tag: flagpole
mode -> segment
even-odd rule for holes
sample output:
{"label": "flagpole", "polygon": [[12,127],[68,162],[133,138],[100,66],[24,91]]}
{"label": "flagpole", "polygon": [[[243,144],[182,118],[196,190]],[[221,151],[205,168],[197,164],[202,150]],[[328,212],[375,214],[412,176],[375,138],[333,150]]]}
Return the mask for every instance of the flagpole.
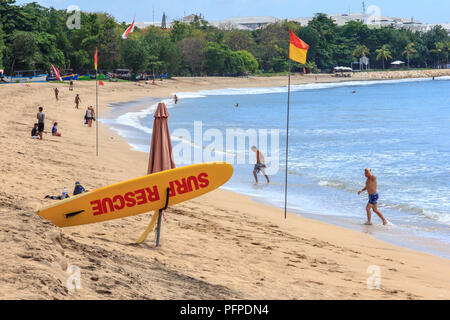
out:
{"label": "flagpole", "polygon": [[99,151],[98,134],[98,124],[99,120],[98,105],[98,68],[96,65],[96,120],[96,154],[97,158],[99,155]]}
{"label": "flagpole", "polygon": [[289,67],[288,80],[288,96],[287,115],[286,136],[286,158],[285,179],[285,205],[284,209],[285,219],[287,219],[287,203],[288,181],[288,167],[289,145],[289,136],[290,114],[290,97],[291,75],[291,60],[289,59],[288,63]]}

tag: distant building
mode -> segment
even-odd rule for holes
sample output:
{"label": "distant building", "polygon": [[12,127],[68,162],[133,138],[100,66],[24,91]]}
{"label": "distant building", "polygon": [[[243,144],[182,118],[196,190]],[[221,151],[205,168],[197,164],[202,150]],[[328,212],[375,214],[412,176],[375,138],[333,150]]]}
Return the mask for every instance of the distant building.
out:
{"label": "distant building", "polygon": [[230,18],[225,20],[209,21],[209,24],[216,27],[224,29],[233,29],[248,30],[253,31],[264,27],[270,24],[276,23],[281,20],[274,17],[268,16],[263,16],[261,17],[240,17]]}
{"label": "distant building", "polygon": [[[335,21],[338,26],[342,26],[351,21],[356,21],[366,23],[370,25],[389,26],[391,25],[397,28],[403,28],[415,31],[428,31],[438,24],[424,24],[412,18],[396,18],[381,16],[368,15],[363,13],[355,12],[356,13],[333,14],[326,15]],[[270,16],[256,16],[254,17],[237,17],[221,20],[217,20],[207,21],[210,25],[224,30],[235,29],[253,31],[274,23],[285,20]],[[149,26],[165,27],[170,28],[173,22],[167,21],[161,22],[139,22],[135,25],[140,28],[145,28]],[[190,23],[196,20],[206,20],[202,14],[192,14],[176,20],[186,23]],[[314,17],[300,17],[287,20],[299,23],[303,26],[307,25]],[[450,23],[445,24],[439,24],[440,25],[450,33]]]}
{"label": "distant building", "polygon": [[182,18],[181,21],[185,23],[190,23],[195,21],[204,20],[204,16],[200,13],[201,14],[192,14],[188,16]]}
{"label": "distant building", "polygon": [[161,27],[162,29],[166,29],[167,28],[167,24],[165,12],[164,11],[162,18]]}

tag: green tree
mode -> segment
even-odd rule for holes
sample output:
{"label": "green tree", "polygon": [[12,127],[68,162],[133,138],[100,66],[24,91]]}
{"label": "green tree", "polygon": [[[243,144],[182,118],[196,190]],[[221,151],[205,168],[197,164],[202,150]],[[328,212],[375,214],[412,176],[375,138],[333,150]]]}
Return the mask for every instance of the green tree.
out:
{"label": "green tree", "polygon": [[3,31],[2,24],[0,21],[0,69],[2,69],[4,68],[3,61],[3,53],[5,49],[4,41],[5,35]]}
{"label": "green tree", "polygon": [[147,44],[145,41],[132,39],[128,39],[123,47],[122,55],[124,64],[131,70],[135,77],[137,73],[145,71],[149,64],[150,60],[149,49]]}
{"label": "green tree", "polygon": [[178,21],[174,21],[172,27],[171,36],[172,42],[176,42],[180,41],[185,38],[191,36],[191,26],[182,22]]}
{"label": "green tree", "polygon": [[205,57],[205,41],[200,38],[186,38],[181,40],[178,44],[182,52],[184,61],[189,65],[190,74],[197,75],[201,73],[202,68]]}
{"label": "green tree", "polygon": [[229,46],[231,50],[235,51],[242,50],[248,50],[254,47],[255,43],[255,42],[250,32],[242,30],[238,30],[234,29],[229,31],[225,33],[224,38],[224,43],[228,45]]}
{"label": "green tree", "polygon": [[406,46],[404,52],[403,50],[403,54],[407,59],[407,65],[409,69],[410,67],[410,59],[412,54],[417,53],[417,50],[415,48],[415,44],[412,42]]}
{"label": "green tree", "polygon": [[436,42],[434,48],[430,50],[430,52],[435,54],[437,58],[437,62],[436,65],[440,67],[441,61],[440,59],[442,54],[447,50],[446,46],[447,45],[442,42]]}
{"label": "green tree", "polygon": [[38,44],[36,40],[35,34],[31,32],[21,31],[15,31],[13,35],[13,41],[10,47],[10,56],[12,57],[11,70],[18,69],[34,69],[35,65],[35,59],[38,52]]}
{"label": "green tree", "polygon": [[358,58],[367,57],[367,56],[370,52],[369,48],[368,48],[364,45],[358,45],[355,49],[352,54],[355,58]]}
{"label": "green tree", "polygon": [[159,60],[156,60],[162,63],[159,64],[160,71],[167,72],[172,75],[177,73],[179,69],[182,58],[182,53],[180,48],[171,39],[171,34],[167,31],[159,28],[153,27],[148,29],[146,34],[143,36],[143,40],[148,44],[149,52]]}
{"label": "green tree", "polygon": [[223,45],[213,42],[208,42],[205,48],[205,63],[204,67],[208,75],[223,75],[226,71],[225,67],[227,59],[230,54],[231,50],[227,46],[222,44]]}
{"label": "green tree", "polygon": [[316,62],[310,61],[305,64],[305,67],[310,73],[315,72],[313,73],[317,72],[317,68],[318,69],[315,63]]}
{"label": "green tree", "polygon": [[377,55],[376,59],[377,61],[382,60],[383,69],[385,69],[385,61],[392,59],[391,51],[389,50],[388,45],[383,45],[381,48],[376,50]]}
{"label": "green tree", "polygon": [[243,64],[245,72],[249,72],[253,73],[257,71],[258,67],[258,63],[257,61],[251,53],[245,50],[239,50],[241,51],[236,51],[235,54],[239,56]]}

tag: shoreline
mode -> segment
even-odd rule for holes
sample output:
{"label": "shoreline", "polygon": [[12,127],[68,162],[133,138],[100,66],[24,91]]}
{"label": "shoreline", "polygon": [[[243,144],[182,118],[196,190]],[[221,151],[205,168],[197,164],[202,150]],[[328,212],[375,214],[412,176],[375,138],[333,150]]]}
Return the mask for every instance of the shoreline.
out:
{"label": "shoreline", "polygon": [[[363,233],[367,233],[384,242],[399,246],[403,248],[434,255],[443,258],[450,259],[450,253],[445,244],[438,240],[429,238],[422,237],[410,233],[406,230],[378,230],[380,229],[371,230],[364,225],[364,208],[361,206],[361,221],[354,221],[347,218],[326,215],[319,213],[312,213],[299,208],[291,208],[290,212],[296,214],[301,217],[304,217],[332,225]],[[107,117],[110,118],[119,116],[130,113],[137,113],[148,110],[158,103],[159,99],[148,98],[150,99],[140,99],[132,101],[125,101],[113,104],[120,110],[112,110]],[[235,188],[225,186],[220,188],[247,197],[250,201],[267,205],[275,209],[282,209],[278,205],[268,200],[252,196]],[[129,139],[124,137],[131,150],[147,154],[147,151],[140,150]],[[187,98],[190,98],[191,94],[195,96],[200,95],[214,95],[217,93],[208,93],[209,89],[201,92],[189,92]],[[427,81],[427,79],[419,78],[409,78],[405,81]],[[119,131],[114,124],[106,124],[117,133],[121,135]],[[377,80],[367,80],[367,85],[374,81],[376,84],[384,82]],[[343,81],[343,84],[348,82],[349,86],[355,81]],[[185,92],[176,92],[177,95],[187,94]],[[162,98],[162,100],[170,100],[170,96]],[[268,87],[262,89],[267,89],[268,92],[274,88]],[[392,79],[384,80],[391,84]],[[254,88],[239,88],[243,90]],[[308,88],[309,91],[315,88]],[[115,113],[114,117],[111,113]],[[147,103],[151,100],[150,104]],[[300,87],[305,84],[301,84]]]}
{"label": "shoreline", "polygon": [[[75,181],[80,181],[88,190],[145,174],[147,155],[130,149],[126,140],[104,125],[100,125],[100,157],[95,157],[95,131],[82,126],[84,107],[95,102],[95,92],[90,84],[76,83],[74,93],[60,89],[61,100],[55,103],[50,84],[0,87],[6,93],[0,109],[7,117],[1,125],[0,144],[4,151],[0,156],[4,171],[0,181],[0,239],[5,258],[0,265],[0,299],[228,299],[450,299],[449,280],[450,260],[388,244],[365,234],[290,214],[287,224],[278,209],[252,201],[236,193],[220,190],[168,209],[168,221],[163,225],[161,249],[156,250],[151,236],[142,246],[132,245],[148,223],[151,213],[105,223],[59,230],[33,213],[47,202],[43,201],[44,194],[59,194],[63,186],[71,187]],[[193,81],[185,80],[166,81],[156,88],[137,85],[108,83],[100,89],[101,115],[109,109],[106,103],[134,100],[144,96],[166,97],[182,88],[191,91],[231,86],[244,87],[254,81],[208,78]],[[38,105],[43,105],[48,121],[58,121],[63,135],[62,139],[45,135],[43,142],[28,138]],[[69,265],[79,266],[82,278],[82,290],[75,292],[68,291],[66,270]],[[380,291],[367,288],[368,268],[374,265],[382,269],[382,283]],[[74,110],[72,95],[80,92],[83,109]],[[257,82],[261,86],[285,83],[285,77]]]}

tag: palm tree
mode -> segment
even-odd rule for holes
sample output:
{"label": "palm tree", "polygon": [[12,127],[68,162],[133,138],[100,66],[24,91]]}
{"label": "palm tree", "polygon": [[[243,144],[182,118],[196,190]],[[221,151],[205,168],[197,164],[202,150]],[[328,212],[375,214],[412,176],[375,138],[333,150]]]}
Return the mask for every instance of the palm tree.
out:
{"label": "palm tree", "polygon": [[435,53],[437,57],[437,66],[441,65],[440,64],[440,56],[443,51],[444,53],[445,45],[443,42],[436,42],[435,44],[435,48],[430,50],[431,53]]}
{"label": "palm tree", "polygon": [[357,46],[355,50],[354,50],[352,55],[356,58],[366,57],[370,52],[369,48],[368,48],[364,45],[360,45],[358,46]]}
{"label": "palm tree", "polygon": [[410,67],[410,58],[412,54],[417,53],[417,50],[415,48],[415,44],[412,42],[406,46],[404,52],[403,50],[403,55],[407,58],[407,62],[408,70]]}
{"label": "palm tree", "polygon": [[387,59],[392,59],[391,51],[389,50],[388,45],[384,44],[381,48],[376,50],[377,55],[376,60],[378,61],[381,59],[383,63],[383,69],[385,69],[385,61],[389,60]]}
{"label": "palm tree", "polygon": [[449,62],[448,57],[449,59],[450,49],[450,41],[447,41],[445,45],[444,53],[445,51],[447,66]]}
{"label": "palm tree", "polygon": [[360,45],[356,47],[352,54],[355,58],[358,58],[367,57],[367,56],[370,52],[369,48],[368,48],[364,45]]}
{"label": "palm tree", "polygon": [[317,66],[316,66],[315,62],[311,61],[309,61],[304,65],[306,69],[307,69],[309,73],[315,72],[317,70]]}

